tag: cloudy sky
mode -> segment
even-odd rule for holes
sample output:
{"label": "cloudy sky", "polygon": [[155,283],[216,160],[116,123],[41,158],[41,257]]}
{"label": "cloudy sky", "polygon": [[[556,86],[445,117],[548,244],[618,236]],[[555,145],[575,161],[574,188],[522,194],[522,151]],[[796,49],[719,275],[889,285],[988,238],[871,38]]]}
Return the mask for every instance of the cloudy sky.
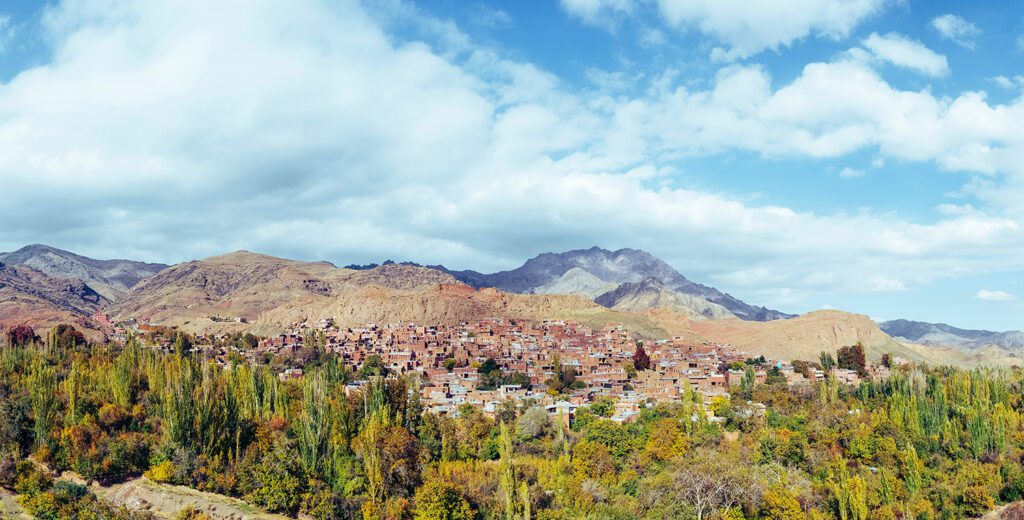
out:
{"label": "cloudy sky", "polygon": [[173,0],[68,0],[43,6],[36,0],[0,1],[0,251],[42,242],[92,256],[175,262],[240,249],[340,264],[399,259],[488,271],[515,267],[536,253],[594,246],[648,249],[690,277],[756,303],[796,313],[831,306],[886,319],[901,317],[996,329],[1024,328],[1024,7],[1001,1],[847,0],[601,0],[521,1]]}

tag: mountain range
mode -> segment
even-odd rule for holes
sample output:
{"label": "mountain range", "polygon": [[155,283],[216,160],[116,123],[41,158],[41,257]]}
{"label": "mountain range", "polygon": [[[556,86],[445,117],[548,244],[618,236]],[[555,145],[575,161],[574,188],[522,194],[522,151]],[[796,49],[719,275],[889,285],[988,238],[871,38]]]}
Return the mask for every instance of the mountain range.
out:
{"label": "mountain range", "polygon": [[878,325],[865,316],[837,311],[817,311],[797,317],[743,302],[714,288],[692,282],[664,262],[643,251],[628,249],[613,251],[597,248],[539,255],[515,269],[491,274],[396,262],[339,268],[329,262],[303,262],[243,251],[169,266],[125,260],[95,260],[47,246],[33,245],[0,257],[0,328],[22,323],[44,328],[57,323],[74,323],[96,338],[110,330],[92,316],[106,312],[115,318],[182,328],[191,332],[251,331],[263,335],[276,334],[289,325],[307,319],[332,318],[346,326],[404,321],[443,323],[492,318],[539,320],[570,319],[598,329],[613,322],[646,339],[681,337],[696,341],[728,342],[749,352],[782,359],[816,359],[819,352],[862,341],[872,359],[888,352],[907,359],[951,363],[980,363],[995,357],[1012,364],[1024,343],[1019,332],[968,331],[944,325],[899,320]]}
{"label": "mountain range", "polygon": [[1024,331],[992,332],[994,331],[961,329],[942,323],[931,323],[899,319],[880,323],[880,328],[891,336],[920,344],[934,346],[949,346],[967,349],[980,349],[988,347],[995,347],[1011,350],[1024,349]]}
{"label": "mountain range", "polygon": [[720,318],[730,314],[743,320],[766,321],[793,317],[793,315],[748,304],[715,288],[692,282],[665,262],[644,251],[627,248],[611,251],[597,247],[583,250],[575,250],[562,253],[543,253],[527,261],[516,269],[487,274],[470,270],[456,271],[440,267],[460,281],[477,288],[493,287],[504,291],[525,294],[577,294],[585,296],[611,308],[621,305],[634,308],[642,301],[668,302],[674,307],[693,315]]}
{"label": "mountain range", "polygon": [[112,301],[118,299],[125,294],[140,281],[168,267],[164,264],[148,263],[126,260],[96,260],[45,245],[34,244],[9,253],[0,253],[0,262],[9,265],[20,265],[57,278],[77,280],[85,283],[93,290]]}

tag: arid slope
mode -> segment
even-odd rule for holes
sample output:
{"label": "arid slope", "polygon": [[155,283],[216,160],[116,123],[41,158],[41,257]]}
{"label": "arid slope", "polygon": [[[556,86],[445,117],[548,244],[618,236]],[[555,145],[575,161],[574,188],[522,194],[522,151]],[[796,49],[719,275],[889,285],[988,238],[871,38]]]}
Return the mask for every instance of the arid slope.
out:
{"label": "arid slope", "polygon": [[692,329],[701,336],[732,344],[751,353],[763,354],[771,358],[789,360],[817,360],[821,351],[833,352],[839,348],[860,342],[864,345],[868,358],[878,361],[885,352],[913,361],[923,360],[920,352],[908,348],[897,342],[880,330],[876,323],[867,316],[832,310],[825,310],[808,313],[791,319],[766,322],[752,322],[733,319],[696,321],[691,324]]}
{"label": "arid slope", "polygon": [[30,325],[39,333],[52,326],[60,323],[73,324],[91,337],[98,339],[103,335],[87,318],[110,302],[81,281],[56,278],[26,267],[0,264],[0,329],[22,324]]}

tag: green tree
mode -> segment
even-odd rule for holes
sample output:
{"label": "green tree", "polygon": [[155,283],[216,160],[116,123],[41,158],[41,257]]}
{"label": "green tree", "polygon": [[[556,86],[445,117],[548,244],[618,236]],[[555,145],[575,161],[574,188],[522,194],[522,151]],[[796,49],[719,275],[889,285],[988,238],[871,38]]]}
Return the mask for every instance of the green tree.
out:
{"label": "green tree", "polygon": [[58,409],[56,376],[54,368],[43,363],[40,357],[33,364],[27,380],[33,420],[33,430],[36,447],[43,447],[53,427]]}
{"label": "green tree", "polygon": [[433,480],[426,483],[417,490],[414,501],[415,505],[415,520],[470,520],[474,518],[474,512],[469,503],[463,496],[459,488],[454,484],[440,480]]}

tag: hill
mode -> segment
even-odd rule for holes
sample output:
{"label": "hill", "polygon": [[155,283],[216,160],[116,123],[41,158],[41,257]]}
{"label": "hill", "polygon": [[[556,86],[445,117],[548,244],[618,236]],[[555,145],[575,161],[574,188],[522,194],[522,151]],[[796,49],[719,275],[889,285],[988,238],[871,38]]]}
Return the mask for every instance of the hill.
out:
{"label": "hill", "polygon": [[276,334],[289,325],[306,319],[335,318],[342,326],[409,321],[440,323],[497,317],[536,320],[551,319],[573,319],[598,327],[610,322],[620,323],[651,337],[668,334],[668,330],[646,318],[612,311],[580,297],[565,295],[522,295],[505,293],[492,289],[476,290],[437,270],[408,265],[390,264],[359,270],[338,268],[326,262],[314,263],[294,261],[246,252],[235,253],[176,265],[141,283],[112,309],[118,319],[132,318],[167,326],[179,326],[192,332],[250,330],[263,334]]}
{"label": "hill", "polygon": [[734,319],[695,321],[691,323],[692,329],[701,336],[734,345],[743,350],[777,359],[790,360],[799,359],[816,361],[822,351],[833,352],[839,348],[861,342],[869,359],[878,361],[885,352],[912,361],[926,361],[924,352],[909,348],[894,340],[880,329],[876,323],[867,316],[832,310],[825,310],[808,313],[789,320],[779,320],[761,323]]}
{"label": "hill", "polygon": [[53,277],[25,266],[0,264],[0,329],[27,323],[39,332],[58,324],[65,323],[75,325],[95,339],[103,335],[99,329],[87,319],[110,302],[106,298],[81,281]]}
{"label": "hill", "polygon": [[0,253],[0,262],[10,265],[22,265],[53,277],[81,281],[110,301],[119,299],[140,281],[169,266],[163,264],[147,263],[128,260],[97,260],[45,245],[36,244],[27,246],[11,253]]}
{"label": "hill", "polygon": [[880,328],[892,336],[922,345],[952,347],[975,350],[993,347],[1014,351],[1024,349],[1024,331],[1017,331],[997,332],[982,330],[961,329],[942,323],[930,323],[899,319],[881,323]]}
{"label": "hill", "polygon": [[627,311],[639,311],[658,308],[669,309],[678,311],[690,318],[705,319],[718,319],[735,317],[730,311],[720,305],[710,302],[699,297],[683,293],[672,291],[655,278],[649,278],[638,283],[626,282],[614,289],[598,296],[594,302],[612,309]]}
{"label": "hill", "polygon": [[[644,251],[632,249],[622,249],[611,251],[597,247],[583,250],[575,250],[562,253],[544,253],[529,260],[516,269],[489,274],[472,271],[456,271],[437,266],[463,282],[477,288],[492,287],[509,292],[525,294],[540,293],[578,294],[593,298],[624,283],[639,283],[649,279],[657,280],[669,291],[691,296],[726,309],[738,318],[754,321],[767,321],[792,317],[785,313],[748,304],[715,288],[692,282],[665,262]],[[706,304],[699,303],[688,311],[700,314],[707,308]],[[694,300],[685,298],[673,298],[676,303]]]}

